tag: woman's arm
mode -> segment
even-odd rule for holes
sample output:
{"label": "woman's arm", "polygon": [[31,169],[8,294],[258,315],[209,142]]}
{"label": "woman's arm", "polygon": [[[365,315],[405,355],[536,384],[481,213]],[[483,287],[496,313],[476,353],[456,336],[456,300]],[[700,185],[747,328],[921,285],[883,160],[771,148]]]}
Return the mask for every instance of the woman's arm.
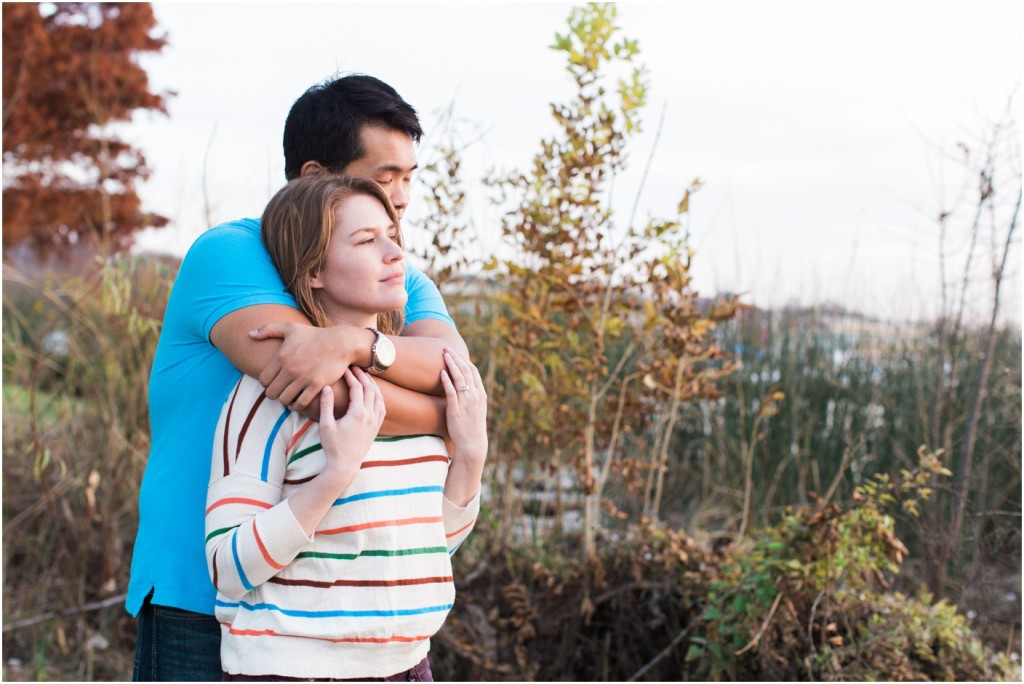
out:
{"label": "woman's arm", "polygon": [[470,533],[478,512],[481,480],[488,447],[488,440],[486,428],[487,398],[479,372],[475,366],[451,349],[446,349],[444,353],[446,368],[440,375],[446,398],[446,415],[453,451],[444,493],[444,519],[449,551],[453,551]]}
{"label": "woman's arm", "polygon": [[350,408],[339,422],[332,419],[333,398],[329,389],[324,391],[321,401],[321,438],[327,458],[325,469],[285,500],[280,497],[294,430],[280,431],[290,413],[277,402],[265,402],[251,389],[255,382],[242,380],[248,392],[241,398],[237,388],[218,426],[206,516],[206,552],[211,577],[219,592],[236,600],[274,576],[311,543],[316,526],[355,477],[384,417],[383,398],[368,375],[358,371],[345,373],[352,399]]}
{"label": "woman's arm", "polygon": [[381,427],[385,412],[383,396],[370,376],[359,368],[345,371],[345,380],[349,387],[350,399],[349,407],[342,419],[335,421],[333,413],[334,402],[331,387],[325,387],[321,393],[319,430],[321,443],[326,457],[326,467],[312,480],[304,484],[288,501],[294,515],[305,533],[311,537],[316,528],[342,492],[346,490],[358,473],[362,463]]}

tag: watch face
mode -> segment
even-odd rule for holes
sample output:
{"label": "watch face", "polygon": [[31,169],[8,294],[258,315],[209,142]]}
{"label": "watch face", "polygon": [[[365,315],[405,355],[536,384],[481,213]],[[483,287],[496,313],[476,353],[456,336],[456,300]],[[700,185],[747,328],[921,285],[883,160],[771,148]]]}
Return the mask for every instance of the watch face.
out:
{"label": "watch face", "polygon": [[396,350],[391,340],[386,337],[381,336],[376,346],[376,356],[377,364],[384,369],[390,367],[394,362],[396,358]]}

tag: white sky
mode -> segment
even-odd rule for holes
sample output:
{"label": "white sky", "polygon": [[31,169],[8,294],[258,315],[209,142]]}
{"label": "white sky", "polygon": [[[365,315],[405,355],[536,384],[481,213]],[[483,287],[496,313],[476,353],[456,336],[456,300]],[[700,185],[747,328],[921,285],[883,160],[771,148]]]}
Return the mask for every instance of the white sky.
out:
{"label": "white sky", "polygon": [[[887,317],[931,316],[938,308],[938,213],[955,198],[965,178],[953,152],[958,141],[976,147],[1022,83],[1021,3],[827,2],[620,3],[618,23],[624,35],[638,40],[650,83],[644,133],[632,144],[631,170],[616,182],[614,201],[625,220],[652,148],[654,155],[639,214],[671,217],[685,187],[698,176],[706,185],[691,201],[690,228],[696,250],[694,282],[703,295],[735,290],[755,304],[839,302]],[[243,3],[157,3],[154,12],[170,43],[164,52],[143,62],[154,88],[173,90],[168,116],[139,116],[125,136],[143,149],[155,174],[141,189],[146,208],[172,218],[172,226],[140,236],[140,248],[182,254],[207,224],[203,188],[207,188],[212,222],[257,215],[283,181],[282,126],[290,105],[308,86],[338,71],[371,73],[391,84],[419,111],[428,136],[419,151],[426,162],[442,111],[452,104],[464,139],[481,138],[464,153],[465,179],[472,182],[490,169],[526,169],[542,135],[554,132],[547,103],[569,99],[573,91],[560,54],[548,49],[572,7],[564,3]],[[469,202],[481,251],[491,253],[501,228],[484,189],[473,185]],[[1002,305],[1007,317],[1020,322],[1021,291],[1019,236]],[[981,269],[969,297],[977,317],[988,317],[987,251],[974,260]],[[969,221],[965,216],[950,222],[949,259],[962,257]],[[664,122],[656,148],[655,133],[663,110]],[[406,218],[418,216],[416,198]],[[1019,93],[1012,108],[1019,123]]]}

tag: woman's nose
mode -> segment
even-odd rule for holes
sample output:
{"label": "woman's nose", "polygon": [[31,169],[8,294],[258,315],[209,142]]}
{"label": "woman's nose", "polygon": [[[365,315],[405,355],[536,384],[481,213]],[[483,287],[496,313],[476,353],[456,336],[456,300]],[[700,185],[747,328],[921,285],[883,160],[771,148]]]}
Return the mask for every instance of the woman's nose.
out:
{"label": "woman's nose", "polygon": [[403,247],[393,242],[390,241],[389,250],[385,257],[387,262],[391,263],[403,260],[405,257],[405,253]]}

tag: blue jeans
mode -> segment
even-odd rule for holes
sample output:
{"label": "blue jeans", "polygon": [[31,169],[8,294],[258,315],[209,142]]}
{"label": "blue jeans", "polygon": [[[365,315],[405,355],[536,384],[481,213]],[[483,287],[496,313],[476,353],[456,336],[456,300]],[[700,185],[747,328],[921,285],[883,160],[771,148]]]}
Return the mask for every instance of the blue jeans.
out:
{"label": "blue jeans", "polygon": [[165,606],[153,605],[147,596],[138,617],[138,631],[134,665],[133,681],[220,681],[222,674],[220,659],[221,628],[215,617]]}

